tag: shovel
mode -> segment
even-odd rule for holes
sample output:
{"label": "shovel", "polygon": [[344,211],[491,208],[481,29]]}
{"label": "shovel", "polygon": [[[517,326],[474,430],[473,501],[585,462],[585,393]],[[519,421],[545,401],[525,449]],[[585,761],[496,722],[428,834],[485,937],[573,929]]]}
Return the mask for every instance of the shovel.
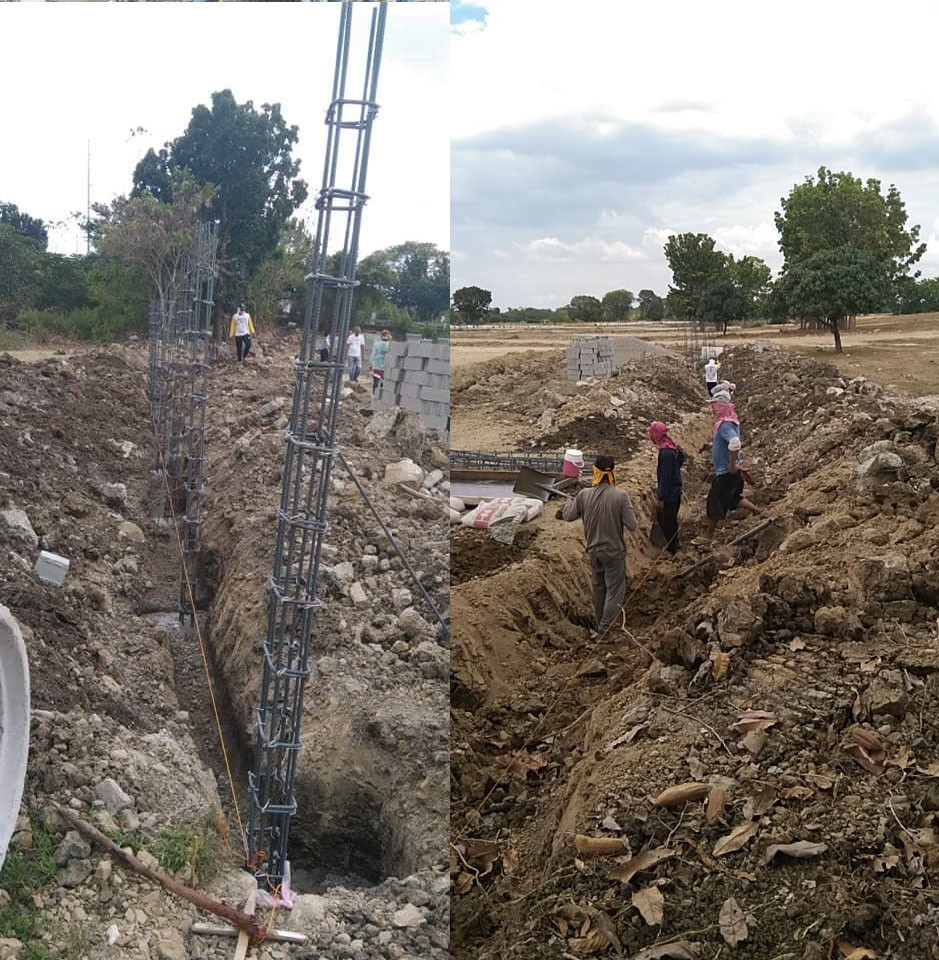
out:
{"label": "shovel", "polygon": [[539,472],[527,467],[521,467],[513,489],[514,493],[547,502],[552,495],[557,495],[568,499],[570,495],[559,489],[553,476]]}
{"label": "shovel", "polygon": [[667,546],[668,541],[659,524],[658,520],[653,520],[650,530],[649,539],[653,546],[660,548]]}

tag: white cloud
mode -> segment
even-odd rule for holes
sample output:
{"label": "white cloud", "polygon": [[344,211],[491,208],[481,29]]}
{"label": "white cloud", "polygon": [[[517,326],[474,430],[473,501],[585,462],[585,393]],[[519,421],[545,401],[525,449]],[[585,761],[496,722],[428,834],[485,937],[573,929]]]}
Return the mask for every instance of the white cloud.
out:
{"label": "white cloud", "polygon": [[573,243],[562,241],[556,237],[542,237],[517,246],[534,259],[560,260],[585,259],[596,259],[609,262],[621,262],[646,259],[646,254],[641,250],[637,249],[622,241],[616,240],[610,241],[594,236],[587,236]]}
{"label": "white cloud", "polygon": [[[332,4],[278,4],[276,11],[258,3],[200,4],[181,3],[131,4],[59,3],[53,9],[39,4],[4,4],[0,88],[21,93],[3,97],[0,114],[4,150],[0,151],[0,201],[12,202],[33,216],[56,222],[85,209],[86,143],[91,139],[93,203],[130,191],[133,167],[146,150],[182,133],[196,104],[209,102],[211,92],[231,87],[238,102],[281,103],[286,121],[300,127],[296,155],[302,159],[301,175],[315,192],[321,178],[325,137],[324,113],[330,96],[339,12]],[[366,252],[410,239],[428,240],[449,247],[449,141],[445,123],[427,121],[448,116],[449,8],[445,3],[391,4],[379,88],[380,113],[374,128],[368,186],[370,199],[363,221],[361,249]],[[359,66],[368,29],[369,4],[356,4],[351,65]],[[75,37],[107,38],[107,57],[86,57],[77,50]],[[55,248],[69,254],[85,247],[75,227],[56,233]],[[145,126],[147,135],[129,139],[130,129]],[[205,37],[212,36],[212,53],[205,53]],[[312,215],[312,199],[301,212]]]}

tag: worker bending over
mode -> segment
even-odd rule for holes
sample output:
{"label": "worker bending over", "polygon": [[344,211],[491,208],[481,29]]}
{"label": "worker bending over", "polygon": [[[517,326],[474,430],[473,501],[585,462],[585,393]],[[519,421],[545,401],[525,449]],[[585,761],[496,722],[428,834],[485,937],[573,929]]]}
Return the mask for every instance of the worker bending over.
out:
{"label": "worker bending over", "polygon": [[626,546],[623,535],[623,528],[632,531],[637,529],[637,522],[628,493],[615,488],[614,458],[608,456],[598,456],[594,464],[592,488],[582,490],[566,502],[562,511],[563,519],[570,522],[583,519],[586,549],[591,569],[593,598],[598,634],[603,635],[613,624],[623,603],[626,584]]}

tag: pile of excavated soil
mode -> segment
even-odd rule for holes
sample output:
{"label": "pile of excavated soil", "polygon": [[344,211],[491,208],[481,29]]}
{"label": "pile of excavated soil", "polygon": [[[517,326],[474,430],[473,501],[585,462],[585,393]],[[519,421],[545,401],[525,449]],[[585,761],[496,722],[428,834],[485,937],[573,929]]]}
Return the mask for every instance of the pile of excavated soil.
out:
{"label": "pile of excavated soil", "polygon": [[450,385],[454,449],[553,450],[574,446],[588,451],[615,447],[622,455],[633,450],[650,422],[656,419],[671,422],[700,407],[705,388],[684,362],[671,355],[642,357],[626,361],[611,378],[575,382],[565,379],[563,352],[527,352],[456,369]]}
{"label": "pile of excavated soil", "polygon": [[[889,958],[938,957],[939,896],[932,878],[939,863],[939,680],[939,462],[939,417],[930,404],[887,395],[866,380],[844,382],[833,368],[786,354],[740,351],[727,358],[724,371],[736,382],[746,461],[760,482],[752,497],[776,518],[773,525],[683,577],[706,552],[689,546],[674,560],[660,560],[639,533],[628,536],[630,580],[623,632],[600,646],[588,639],[590,600],[579,524],[563,525],[549,509],[538,524],[537,550],[492,574],[461,583],[454,592],[452,763],[454,956],[467,959],[596,955],[660,956],[827,959],[851,954]],[[707,469],[704,455],[694,465],[683,511],[686,535],[700,529]],[[621,474],[635,500],[653,476],[653,456],[643,447]],[[694,452],[711,434],[709,410],[704,409],[675,430],[683,447]],[[573,846],[577,835],[621,842],[621,850],[592,856]],[[723,544],[756,523],[748,519],[729,522],[717,537]],[[667,788],[689,784],[674,805],[652,802]]]}
{"label": "pile of excavated soil", "polygon": [[[209,893],[243,907],[248,879],[239,856],[209,823],[235,823],[223,771],[204,762],[218,756],[200,655],[191,638],[170,635],[178,594],[178,557],[173,533],[153,522],[154,458],[146,401],[147,349],[139,342],[24,363],[0,354],[0,601],[22,625],[30,662],[33,707],[31,749],[23,806],[0,885],[0,955],[140,960],[231,957],[233,940],[191,934],[191,922],[211,918],[121,866],[68,830],[51,805],[59,802],[147,857],[180,842],[189,860],[190,834],[211,847]],[[309,731],[306,763],[329,751],[328,773],[347,763],[349,783],[358,784],[360,759],[377,754],[387,766],[367,766],[376,793],[332,794],[333,781],[305,769],[306,809],[319,804],[340,826],[304,821],[293,832],[298,862],[314,828],[345,845],[320,872],[297,870],[301,892],[296,911],[278,915],[276,924],[305,932],[310,945],[300,949],[267,942],[255,950],[261,960],[309,952],[318,957],[444,958],[448,940],[448,879],[417,843],[406,850],[407,814],[430,835],[431,810],[437,818],[437,864],[444,848],[446,749],[446,649],[366,515],[348,481],[334,473],[330,594],[316,648],[323,668],[308,690],[309,716],[332,710],[333,729]],[[265,630],[234,608],[241,601],[263,608],[283,447],[268,448],[270,430],[256,431],[249,389],[288,394],[296,344],[259,345],[258,365],[216,370],[208,403],[213,422],[206,476],[210,524],[235,511],[230,530],[213,531],[220,543],[204,552],[198,592],[208,604],[216,593],[221,602],[205,614],[227,616],[227,632],[242,646],[245,670],[240,676],[218,657],[216,689],[260,675],[259,642]],[[434,502],[406,499],[374,480],[364,480],[421,571],[426,586],[446,611],[445,481],[436,476]],[[406,455],[429,464],[446,460],[406,418],[389,440],[365,435],[366,415],[350,408],[342,449],[361,475]],[[42,584],[31,571],[40,548],[60,553],[71,562],[63,588]],[[367,592],[365,613],[350,600],[342,560],[354,546],[355,573]],[[412,777],[410,806],[395,803],[405,777]],[[175,863],[176,879],[192,883],[190,866]],[[340,812],[361,826],[344,834]],[[242,712],[257,694],[252,690],[236,703]],[[202,698],[202,706],[191,714],[181,706]],[[334,704],[346,695],[345,714]]]}

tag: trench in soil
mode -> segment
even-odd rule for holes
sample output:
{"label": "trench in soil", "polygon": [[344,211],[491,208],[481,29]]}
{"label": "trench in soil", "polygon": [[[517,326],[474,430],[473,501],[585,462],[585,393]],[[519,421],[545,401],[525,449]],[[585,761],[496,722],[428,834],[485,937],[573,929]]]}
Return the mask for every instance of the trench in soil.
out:
{"label": "trench in soil", "polygon": [[[254,760],[254,749],[237,718],[228,681],[211,645],[212,600],[224,577],[220,559],[211,550],[203,550],[196,568],[194,587],[202,648],[195,630],[180,623],[177,608],[179,585],[179,558],[175,535],[170,531],[156,566],[161,574],[153,592],[142,604],[141,614],[161,629],[172,651],[175,673],[175,687],[180,709],[188,713],[190,726],[202,760],[213,771],[229,826],[229,843],[237,855],[244,848],[232,794],[232,783],[245,832],[251,811],[247,777]],[[331,887],[360,888],[376,885],[391,876],[408,876],[417,866],[401,832],[386,814],[383,798],[366,785],[351,779],[331,783],[328,790],[319,782],[316,771],[300,767],[296,792],[298,811],[291,825],[290,846],[292,885],[298,893],[323,892]],[[215,698],[215,709],[209,696],[205,664],[207,660]],[[217,731],[216,712],[226,748],[228,770]],[[150,502],[158,504],[160,491],[155,479]]]}

